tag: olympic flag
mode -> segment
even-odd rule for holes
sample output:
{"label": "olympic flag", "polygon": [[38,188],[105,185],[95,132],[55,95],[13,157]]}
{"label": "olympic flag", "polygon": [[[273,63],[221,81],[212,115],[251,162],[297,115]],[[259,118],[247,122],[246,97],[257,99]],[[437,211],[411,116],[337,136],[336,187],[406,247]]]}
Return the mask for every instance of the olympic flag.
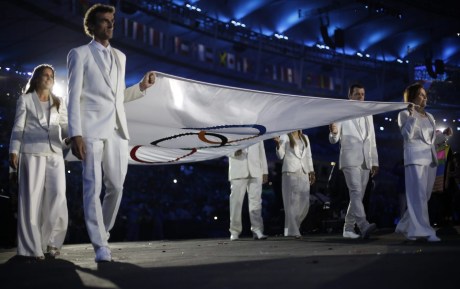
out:
{"label": "olympic flag", "polygon": [[203,161],[227,155],[239,149],[269,138],[299,129],[305,129],[329,124],[335,122],[367,115],[372,115],[405,108],[408,104],[402,103],[366,102],[272,93],[211,84],[177,77],[157,72],[156,83],[147,90],[145,97],[125,104],[131,140],[129,150],[130,164],[142,164],[159,165]]}

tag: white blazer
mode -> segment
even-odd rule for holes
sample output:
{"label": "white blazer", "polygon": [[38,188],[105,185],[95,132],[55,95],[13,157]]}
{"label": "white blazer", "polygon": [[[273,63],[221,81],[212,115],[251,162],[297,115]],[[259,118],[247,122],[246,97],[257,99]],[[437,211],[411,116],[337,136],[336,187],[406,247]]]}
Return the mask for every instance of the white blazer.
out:
{"label": "white blazer", "polygon": [[112,57],[117,73],[116,85],[111,85],[111,78],[104,66],[103,61],[97,50],[94,40],[88,44],[72,49],[69,53],[67,59],[68,66],[69,114],[69,137],[80,136],[103,139],[111,135],[115,127],[118,127],[122,137],[125,139],[129,139],[124,103],[134,100],[143,96],[138,84],[132,86],[128,88],[125,87],[125,72],[126,56],[120,51],[112,47]]}
{"label": "white blazer", "polygon": [[251,177],[254,178],[261,178],[264,174],[268,174],[268,169],[265,150],[263,141],[260,142],[242,150],[242,154],[236,157],[234,153],[229,156],[229,180],[245,178]]}
{"label": "white blazer", "polygon": [[378,166],[378,156],[376,144],[373,120],[373,116],[366,116],[365,120],[367,131],[367,135],[364,135],[360,128],[359,129],[358,119],[347,120],[342,122],[337,123],[338,133],[334,134],[330,133],[329,138],[330,143],[334,144],[340,141],[340,145],[339,168],[361,166],[364,162],[367,169],[371,169],[374,166]]}
{"label": "white blazer", "polygon": [[307,174],[314,171],[311,151],[311,147],[308,136],[304,135],[308,144],[304,144],[305,148],[302,153],[297,145],[293,147],[295,148],[291,148],[289,139],[287,135],[282,135],[280,138],[280,145],[276,152],[278,158],[283,160],[282,172],[293,172],[291,173],[302,171]]}
{"label": "white blazer", "polygon": [[435,121],[433,117],[430,113],[427,113],[427,118],[428,122],[423,122],[422,116],[418,112],[414,111],[412,117],[407,110],[403,110],[398,115],[398,122],[404,141],[404,165],[429,165],[433,163],[437,164],[436,149],[435,150],[436,130]]}
{"label": "white blazer", "polygon": [[59,111],[53,106],[54,102],[50,96],[49,103],[51,108],[50,111],[49,124],[46,118],[46,114],[43,110],[38,96],[36,92],[24,94],[18,98],[15,119],[10,141],[9,152],[17,154],[21,153],[25,153],[43,155],[48,155],[52,153],[62,154],[63,147],[66,147],[63,140],[67,135],[67,111],[65,103],[61,97]]}

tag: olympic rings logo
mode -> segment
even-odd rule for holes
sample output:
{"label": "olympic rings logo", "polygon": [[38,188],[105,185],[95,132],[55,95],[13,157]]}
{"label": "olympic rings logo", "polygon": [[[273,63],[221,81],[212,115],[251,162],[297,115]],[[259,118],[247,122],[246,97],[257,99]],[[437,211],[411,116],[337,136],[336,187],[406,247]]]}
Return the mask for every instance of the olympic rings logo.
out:
{"label": "olympic rings logo", "polygon": [[[130,150],[130,155],[133,160],[137,162],[149,164],[171,163],[176,162],[184,158],[188,157],[192,155],[198,151],[198,149],[205,149],[216,148],[224,146],[241,141],[252,139],[265,134],[266,130],[265,126],[260,125],[256,124],[251,124],[247,125],[225,125],[208,127],[200,128],[182,128],[188,130],[197,130],[200,132],[190,132],[179,134],[174,135],[151,142],[150,144],[154,146],[160,146],[159,144],[166,141],[192,135],[197,135],[198,139],[205,143],[210,144],[209,146],[205,146],[189,148],[180,148],[183,150],[191,150],[188,153],[175,159],[164,162],[151,162],[143,160],[137,157],[137,151],[142,147],[141,145],[135,146]],[[231,140],[225,135],[209,131],[228,129],[229,128],[255,128],[258,132],[252,136]],[[210,140],[209,137],[213,137],[218,139],[220,141]]]}
{"label": "olympic rings logo", "polygon": [[[250,139],[255,138],[266,133],[266,129],[264,126],[256,124],[252,124],[248,125],[228,125],[216,126],[200,128],[182,128],[188,130],[197,130],[200,132],[191,132],[179,134],[164,138],[151,142],[151,145],[158,146],[162,142],[186,136],[193,135],[197,135],[199,140],[205,143],[211,144],[212,146],[195,147],[196,149],[200,149],[220,147],[229,144],[241,141]],[[207,132],[218,130],[227,129],[230,128],[254,128],[259,132],[254,135],[249,137],[232,140],[228,140],[228,139],[225,135],[212,132]],[[206,136],[210,136],[218,138],[220,140],[219,142],[210,140]],[[191,148],[181,148],[187,150],[193,149]]]}

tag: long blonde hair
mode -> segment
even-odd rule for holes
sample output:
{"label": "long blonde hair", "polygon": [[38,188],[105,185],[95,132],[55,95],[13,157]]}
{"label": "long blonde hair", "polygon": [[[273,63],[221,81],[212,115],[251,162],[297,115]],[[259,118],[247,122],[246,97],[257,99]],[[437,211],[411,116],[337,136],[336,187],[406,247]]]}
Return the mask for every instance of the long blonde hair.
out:
{"label": "long blonde hair", "polygon": [[[291,148],[294,148],[297,144],[295,139],[293,135],[293,132],[291,132],[287,134],[288,136]],[[301,130],[297,130],[298,134],[299,134],[302,141],[304,142],[306,148],[308,145],[308,143],[305,136],[302,132]]]}

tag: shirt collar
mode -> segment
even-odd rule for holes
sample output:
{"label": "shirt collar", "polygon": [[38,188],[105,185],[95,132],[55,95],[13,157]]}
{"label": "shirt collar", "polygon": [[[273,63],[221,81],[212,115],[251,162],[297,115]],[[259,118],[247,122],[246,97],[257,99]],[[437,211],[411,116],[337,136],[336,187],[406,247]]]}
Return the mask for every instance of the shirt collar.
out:
{"label": "shirt collar", "polygon": [[111,47],[110,43],[107,47],[105,47],[100,43],[96,41],[94,40],[95,39],[91,40],[90,44],[95,46],[100,52],[104,52],[102,51],[106,50],[110,52],[111,52]]}

